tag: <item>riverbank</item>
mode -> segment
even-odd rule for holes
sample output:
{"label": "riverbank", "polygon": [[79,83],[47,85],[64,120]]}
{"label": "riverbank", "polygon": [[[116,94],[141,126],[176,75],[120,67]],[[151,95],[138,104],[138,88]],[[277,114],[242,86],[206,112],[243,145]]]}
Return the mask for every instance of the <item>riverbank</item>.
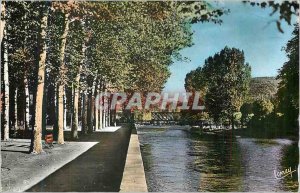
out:
{"label": "riverbank", "polygon": [[273,139],[280,138],[289,139],[293,141],[299,141],[299,133],[288,133],[287,131],[278,129],[276,130],[267,129],[263,128],[244,128],[242,129],[238,129],[234,130],[235,135],[237,135],[245,137],[256,138]]}
{"label": "riverbank", "polygon": [[136,130],[136,128],[133,128],[132,131],[129,144],[125,166],[123,174],[123,176],[120,188],[120,192],[148,192],[147,184],[146,181],[145,174],[142,157],[140,149],[140,145],[138,137]]}
{"label": "riverbank", "polygon": [[28,151],[30,144],[30,139],[13,139],[7,142],[1,142],[1,156],[2,160],[1,167],[1,182],[2,186],[1,191],[4,192],[22,192],[26,190],[39,182],[51,174],[79,156],[98,143],[99,142],[67,142],[63,145],[54,144],[54,148],[44,148],[44,153],[37,155],[29,154]]}
{"label": "riverbank", "polygon": [[299,141],[299,137],[298,133],[289,132],[278,130],[274,130],[262,128],[236,128],[233,130],[230,128],[224,129],[226,128],[209,128],[201,129],[201,127],[197,126],[191,126],[190,130],[189,131],[194,134],[204,135],[207,134],[219,134],[223,135],[226,134],[250,138],[269,139],[280,139],[278,138],[284,139],[288,139],[292,141]]}

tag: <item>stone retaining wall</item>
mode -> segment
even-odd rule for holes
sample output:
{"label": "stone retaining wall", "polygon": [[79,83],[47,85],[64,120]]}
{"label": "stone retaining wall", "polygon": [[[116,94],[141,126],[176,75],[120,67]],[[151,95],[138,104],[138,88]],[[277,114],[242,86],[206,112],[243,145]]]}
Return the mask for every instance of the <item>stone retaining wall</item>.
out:
{"label": "stone retaining wall", "polygon": [[134,128],[133,127],[132,131],[129,144],[126,161],[122,180],[120,188],[120,192],[148,192],[147,187],[144,169],[142,157],[140,149],[140,145],[139,141],[138,136],[136,133],[136,129]]}

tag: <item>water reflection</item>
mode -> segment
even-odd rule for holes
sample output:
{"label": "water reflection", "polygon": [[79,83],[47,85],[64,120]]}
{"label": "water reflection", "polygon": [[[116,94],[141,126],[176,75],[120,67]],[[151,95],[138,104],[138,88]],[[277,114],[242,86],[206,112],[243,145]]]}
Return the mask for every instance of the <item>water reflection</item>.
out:
{"label": "water reflection", "polygon": [[198,186],[198,182],[193,179],[199,179],[199,172],[195,171],[193,167],[194,158],[188,155],[191,143],[187,135],[189,134],[182,130],[169,130],[167,129],[158,131],[157,129],[150,130],[146,129],[147,130],[138,130],[139,137],[143,145],[142,148],[142,152],[143,156],[147,182],[149,191],[195,191]]}
{"label": "water reflection", "polygon": [[[293,171],[294,170],[297,170],[297,167],[299,163],[299,151],[298,144],[299,143],[295,142],[290,145],[285,146],[283,150],[283,157],[281,161],[281,165],[282,169],[285,168],[291,167]],[[282,181],[284,191],[292,191],[296,192],[297,190],[299,193],[298,186],[299,186],[298,181],[298,172],[294,172],[296,173],[293,173],[292,178],[288,177],[283,179],[283,183]]]}
{"label": "water reflection", "polygon": [[298,160],[298,148],[297,143],[293,144],[290,140],[281,139],[264,141],[251,138],[245,138],[237,137],[231,134],[218,134],[204,135],[200,136],[183,130],[179,127],[175,127],[168,129],[138,129],[139,138],[142,145],[142,153],[145,169],[147,182],[149,191],[298,191],[297,174],[293,172],[293,177],[287,177],[281,180],[275,179],[274,174],[274,170],[281,170],[287,167],[293,167],[297,166]]}
{"label": "water reflection", "polygon": [[202,153],[195,158],[195,165],[197,169],[200,173],[199,186],[198,191],[242,191],[242,181],[243,171],[241,166],[241,162],[240,151],[238,144],[235,138],[230,135],[229,136],[221,135],[206,135],[199,138],[192,138],[193,146],[197,151]]}

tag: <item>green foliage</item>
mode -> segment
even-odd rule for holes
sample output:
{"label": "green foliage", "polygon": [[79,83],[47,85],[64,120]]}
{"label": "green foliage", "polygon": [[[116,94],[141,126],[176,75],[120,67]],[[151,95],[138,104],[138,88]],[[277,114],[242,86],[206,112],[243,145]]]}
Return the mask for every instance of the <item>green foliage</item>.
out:
{"label": "green foliage", "polygon": [[7,32],[7,37],[5,37],[8,45],[9,63],[9,73],[11,86],[15,86],[21,82],[25,77],[30,78],[29,82],[34,82],[34,73],[36,69],[36,65],[38,44],[38,40],[37,35],[39,32],[39,22],[40,12],[43,7],[43,3],[37,1],[34,5],[32,2],[25,2],[7,1],[6,4],[6,10],[5,19],[6,23],[5,27]]}
{"label": "green foliage", "polygon": [[259,120],[264,118],[268,115],[273,112],[274,108],[274,106],[270,100],[262,99],[260,100],[258,100],[253,103],[253,111],[252,109],[255,118],[259,119]]}
{"label": "green foliage", "polygon": [[221,52],[217,53],[212,57],[207,58],[203,67],[199,67],[186,75],[185,82],[185,89],[190,92],[200,91],[205,102],[205,105],[210,116],[217,122],[227,121],[229,117],[232,121],[241,119],[241,113],[238,118],[234,116],[234,113],[238,112],[243,103],[247,98],[251,74],[251,69],[249,65],[245,63],[244,54],[243,52],[235,48],[231,48],[225,47]]}
{"label": "green foliage", "polygon": [[181,125],[182,124],[199,124],[199,121],[205,121],[210,120],[210,117],[208,113],[206,112],[199,112],[187,111],[183,111],[182,115],[179,120],[180,120]]}
{"label": "green foliage", "polygon": [[271,7],[273,11],[270,14],[271,16],[275,14],[275,13],[279,13],[279,17],[276,21],[276,25],[279,32],[284,33],[283,28],[282,30],[281,23],[283,19],[288,25],[291,25],[292,21],[292,16],[300,17],[299,16],[299,1],[295,0],[289,1],[260,1],[262,2],[256,1],[251,0],[249,1],[242,1],[245,3],[249,3],[253,6],[259,6],[262,8]]}
{"label": "green foliage", "polygon": [[[45,107],[49,119],[55,122],[57,111],[55,102],[57,85],[64,86],[68,113],[72,109],[74,88],[82,93],[79,105],[80,111],[85,108],[83,104],[91,103],[91,93],[96,91],[96,86],[103,91],[124,91],[130,93],[135,91],[146,92],[160,92],[170,74],[169,67],[174,60],[184,60],[179,52],[182,48],[193,46],[191,24],[198,22],[207,22],[221,23],[219,17],[227,11],[215,8],[205,1],[193,2],[171,2],[167,1],[157,2],[95,2],[85,1],[43,2],[33,1],[19,2],[7,1],[6,7],[7,12],[5,17],[9,50],[9,73],[12,85],[22,83],[25,78],[29,80],[29,90],[35,100],[38,76],[39,52],[41,48],[38,38],[41,34],[41,19],[46,9],[47,11],[46,48],[46,69],[39,69],[45,73],[45,92],[43,98],[47,101]],[[89,94],[88,101],[83,102],[83,96],[87,93]],[[64,44],[66,39],[66,46]]]}
{"label": "green foliage", "polygon": [[250,84],[249,96],[251,101],[259,99],[269,99],[274,98],[276,93],[278,89],[278,86],[279,80],[278,80],[274,77],[256,77],[251,79]]}
{"label": "green foliage", "polygon": [[253,115],[253,103],[251,102],[246,102],[241,106],[240,111],[242,115],[241,117],[241,121],[242,127],[244,126],[252,119]]}
{"label": "green foliage", "polygon": [[297,122],[299,109],[299,27],[297,23],[293,32],[293,37],[289,41],[284,49],[287,55],[288,60],[279,71],[278,79],[280,80],[279,87],[277,94],[277,98],[279,102],[278,107],[278,111],[282,113],[284,117],[285,127],[291,129],[296,129],[298,126]]}
{"label": "green foliage", "polygon": [[198,67],[197,69],[190,72],[186,75],[185,81],[185,85],[184,85],[187,92],[192,92],[199,91],[202,99],[205,95],[207,91],[207,82],[205,78],[205,73],[204,75],[203,71],[201,67]]}
{"label": "green foliage", "polygon": [[283,135],[294,135],[298,130],[298,126],[297,122],[299,109],[299,57],[299,29],[297,25],[295,27],[292,39],[287,44],[284,50],[286,51],[288,60],[279,71],[279,74],[276,81],[273,77],[261,77],[252,79],[250,85],[250,100],[243,104],[241,108],[243,125],[246,125],[251,128],[253,132],[257,131],[271,134],[272,136]]}
{"label": "green foliage", "polygon": [[205,104],[210,114],[214,119],[216,121],[220,121],[224,117],[231,117],[233,113],[238,112],[246,97],[248,93],[250,80],[250,76],[251,69],[249,65],[245,63],[244,58],[244,52],[234,48],[229,48],[225,47],[222,51],[207,59],[203,67],[203,72],[205,75],[205,79],[207,83],[208,90],[205,99]]}

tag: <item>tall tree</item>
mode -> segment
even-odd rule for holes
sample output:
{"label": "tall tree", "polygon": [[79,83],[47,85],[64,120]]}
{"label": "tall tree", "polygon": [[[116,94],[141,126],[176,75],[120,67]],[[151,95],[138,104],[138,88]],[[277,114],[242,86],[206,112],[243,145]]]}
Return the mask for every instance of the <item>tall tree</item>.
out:
{"label": "tall tree", "polygon": [[285,48],[285,51],[287,55],[288,60],[279,71],[279,75],[277,77],[280,81],[278,90],[277,95],[279,102],[279,110],[284,113],[285,125],[286,128],[292,127],[294,130],[299,127],[297,123],[299,108],[299,28],[298,24],[296,24],[293,32],[293,36],[291,40],[289,40]]}
{"label": "tall tree", "polygon": [[49,4],[50,3],[46,2],[45,3],[41,5],[40,31],[39,35],[40,47],[39,53],[38,82],[36,97],[35,116],[35,122],[33,134],[32,149],[32,153],[40,154],[43,150],[42,145],[42,138],[43,112],[43,108],[44,86],[45,77],[46,59],[46,41],[47,33],[46,35],[47,24],[48,18]]}
{"label": "tall tree", "polygon": [[[84,22],[79,20],[78,24],[74,23],[74,27],[76,27],[76,33],[72,33],[71,38],[74,38],[78,40],[76,41],[75,41],[78,45],[75,44],[75,49],[74,47],[74,43],[72,43],[72,50],[79,50],[79,58],[77,54],[77,57],[73,55],[73,60],[69,60],[72,62],[74,61],[76,64],[78,61],[78,66],[76,67],[74,75],[75,77],[73,82],[74,96],[73,101],[72,124],[71,128],[72,138],[74,139],[78,139],[79,110],[79,105],[80,85],[80,80],[82,72],[83,67],[85,62],[86,51],[88,44],[87,46],[89,39],[89,35],[88,33],[84,33],[85,27]],[[85,37],[83,41],[79,41],[81,36]],[[76,35],[80,34],[80,36]]]}
{"label": "tall tree", "polygon": [[4,140],[8,140],[9,138],[10,116],[9,118],[9,102],[10,104],[9,97],[9,92],[10,94],[9,87],[9,77],[8,52],[8,41],[7,43],[8,37],[6,33],[6,31],[4,28],[4,37],[5,35],[4,48],[4,65],[3,69],[4,73],[4,110],[4,117],[3,121],[4,125]]}
{"label": "tall tree", "polygon": [[217,122],[225,118],[231,119],[232,130],[234,127],[234,113],[239,111],[242,104],[244,100],[247,95],[249,89],[249,85],[251,77],[251,70],[249,64],[245,63],[244,52],[239,50],[235,48],[230,48],[226,47],[218,53],[217,53],[212,57],[207,58],[203,67],[203,71],[207,84],[208,89],[205,98],[205,104],[208,109],[209,114],[213,117],[216,122]]}
{"label": "tall tree", "polygon": [[68,32],[69,30],[69,14],[67,13],[68,14],[64,14],[63,23],[63,32],[60,38],[61,39],[60,52],[60,58],[59,56],[60,64],[60,80],[58,84],[58,116],[57,114],[58,120],[58,136],[57,143],[60,144],[64,144],[64,120],[65,122],[64,118],[64,100],[65,94],[64,96],[65,90],[64,77],[66,74],[67,68],[66,70],[65,59],[65,50]]}
{"label": "tall tree", "polygon": [[61,21],[61,34],[59,38],[60,39],[59,52],[59,77],[60,77],[57,84],[58,100],[57,120],[58,122],[58,134],[57,143],[60,144],[64,144],[64,126],[66,121],[65,118],[64,100],[65,96],[65,82],[67,72],[67,68],[65,62],[65,53],[67,38],[69,32],[70,16],[72,9],[76,9],[75,2],[73,1],[68,1],[64,2],[54,2],[52,5],[53,8],[57,10],[62,17]]}
{"label": "tall tree", "polygon": [[202,67],[198,67],[197,69],[190,72],[186,75],[185,81],[185,85],[184,85],[187,92],[194,92],[196,91],[200,92],[200,97],[203,99],[207,91],[207,80],[205,79],[205,75],[203,72]]}

